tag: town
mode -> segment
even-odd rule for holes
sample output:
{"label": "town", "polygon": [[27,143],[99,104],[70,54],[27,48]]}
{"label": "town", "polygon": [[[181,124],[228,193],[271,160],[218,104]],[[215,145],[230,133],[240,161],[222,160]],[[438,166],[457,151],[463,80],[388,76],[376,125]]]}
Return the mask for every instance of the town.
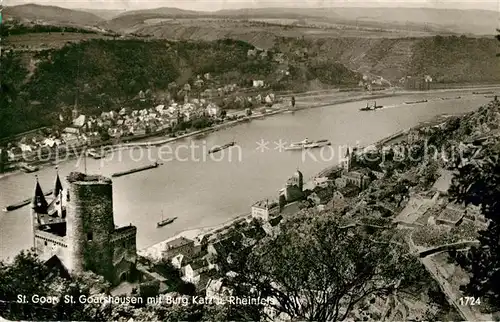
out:
{"label": "town", "polygon": [[[176,9],[161,3],[101,3],[57,4],[41,0],[29,5],[16,0],[0,6],[0,207],[0,319],[12,321],[494,321],[500,318],[499,186],[500,178],[500,68],[498,53],[499,30],[492,28],[498,17],[498,8],[482,3],[347,4],[278,4],[274,8],[255,3],[203,2],[179,3]],[[176,156],[165,161],[165,150],[174,148]],[[202,159],[189,149],[202,144]],[[178,150],[192,152],[190,157],[176,154]]]}
{"label": "town", "polygon": [[[471,307],[466,309],[459,302],[464,296],[459,288],[465,273],[450,254],[477,245],[478,231],[486,229],[488,222],[479,207],[448,200],[449,192],[458,164],[464,165],[482,158],[485,149],[498,142],[499,101],[493,101],[476,112],[458,117],[443,116],[383,140],[371,147],[349,147],[341,164],[326,169],[306,182],[299,169],[287,180],[275,198],[259,201],[252,205],[250,214],[238,218],[220,227],[200,231],[190,235],[183,234],[142,250],[137,250],[135,241],[137,230],[133,225],[118,227],[113,222],[112,182],[108,178],[80,173],[71,173],[65,184],[56,176],[52,202],[48,202],[41,187],[37,181],[32,208],[34,246],[39,259],[64,277],[90,270],[103,277],[110,283],[109,294],[116,297],[138,296],[144,298],[163,297],[171,300],[160,305],[176,306],[186,301],[199,305],[212,305],[226,303],[237,295],[229,282],[236,272],[226,271],[239,256],[250,253],[266,240],[279,238],[288,223],[303,218],[339,217],[346,226],[388,230],[394,242],[407,244],[407,251],[426,268],[432,278],[445,292],[447,299],[462,317],[472,320],[489,319],[487,314]],[[418,308],[424,299],[405,296],[405,308],[400,307],[388,297],[374,294],[374,301],[365,298],[371,309],[369,319],[378,319],[382,316],[398,316],[402,319],[420,319],[425,312]],[[423,160],[396,157],[412,146],[419,146],[416,153],[423,158],[423,147],[430,142],[447,141],[446,133],[452,133],[463,154],[453,154],[451,150],[441,151],[447,155]],[[287,320],[292,317],[276,309],[275,298],[264,297],[257,302],[273,320]],[[360,305],[349,314],[360,319],[367,312]],[[185,296],[202,297],[204,303],[188,300]],[[469,135],[463,132],[462,126],[472,126]],[[100,286],[92,290],[95,297],[103,290]],[[258,300],[249,297],[249,304]],[[488,123],[476,123],[486,118]],[[100,207],[95,206],[98,198]]]}

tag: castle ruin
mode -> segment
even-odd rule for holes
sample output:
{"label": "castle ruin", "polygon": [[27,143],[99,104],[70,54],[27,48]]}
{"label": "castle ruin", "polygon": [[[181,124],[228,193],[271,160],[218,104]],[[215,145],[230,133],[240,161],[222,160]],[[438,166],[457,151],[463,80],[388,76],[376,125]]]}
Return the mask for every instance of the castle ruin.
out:
{"label": "castle ruin", "polygon": [[113,213],[112,182],[109,178],[98,175],[89,175],[72,171],[67,178],[67,189],[63,188],[58,174],[56,177],[55,188],[53,192],[53,200],[48,204],[37,178],[31,214],[33,234],[33,244],[36,252],[43,261],[56,256],[70,273],[80,273],[88,270],[102,276],[114,285],[118,284],[123,281],[135,280],[137,255],[136,248],[136,240],[137,228],[131,225],[123,227],[115,227]]}

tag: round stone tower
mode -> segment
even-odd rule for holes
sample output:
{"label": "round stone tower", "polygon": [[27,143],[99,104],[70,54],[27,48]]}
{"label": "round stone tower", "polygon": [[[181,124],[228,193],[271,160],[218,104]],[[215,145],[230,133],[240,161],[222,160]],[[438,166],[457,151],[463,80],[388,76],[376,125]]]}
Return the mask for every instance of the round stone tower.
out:
{"label": "round stone tower", "polygon": [[115,227],[113,217],[112,184],[110,179],[102,176],[90,175],[76,172],[72,172],[67,178],[68,184],[66,208],[67,234],[69,256],[68,267],[72,272],[81,272],[85,270],[90,270],[105,277],[112,277],[112,260],[113,250],[111,242],[111,238]]}
{"label": "round stone tower", "polygon": [[300,191],[303,191],[303,174],[297,169],[294,175],[294,177],[296,178],[298,189],[299,187]]}

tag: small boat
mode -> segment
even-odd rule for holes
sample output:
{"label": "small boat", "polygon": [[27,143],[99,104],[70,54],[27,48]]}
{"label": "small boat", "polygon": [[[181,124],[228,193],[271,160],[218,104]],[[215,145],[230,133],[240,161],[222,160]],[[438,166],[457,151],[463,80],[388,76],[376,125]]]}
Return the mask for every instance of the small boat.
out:
{"label": "small boat", "polygon": [[22,164],[21,165],[21,170],[25,172],[26,173],[31,173],[35,172],[39,170],[39,167],[30,165],[25,163],[24,163]]}
{"label": "small boat", "polygon": [[411,101],[403,102],[406,104],[414,104],[425,103],[429,101],[425,99],[426,100]]}
{"label": "small boat", "polygon": [[315,141],[309,144],[304,145],[304,148],[317,148],[331,145],[331,142],[328,140],[317,140],[319,141]]}
{"label": "small boat", "polygon": [[177,217],[165,218],[164,220],[163,215],[163,210],[162,212],[162,220],[158,222],[157,223],[157,228],[158,228],[162,227],[171,223],[177,219]]}
{"label": "small boat", "polygon": [[373,110],[368,104],[368,102],[366,106],[367,107],[360,108],[360,111],[369,111]]}
{"label": "small boat", "polygon": [[212,148],[208,151],[208,155],[209,154],[215,153],[227,148],[234,146],[237,143],[233,141],[233,142],[228,143],[222,146],[216,146]]}
{"label": "small boat", "polygon": [[306,138],[302,141],[298,142],[294,142],[290,144],[290,147],[298,147],[302,148],[305,145],[310,144],[313,142],[311,141],[307,138]]}
{"label": "small boat", "polygon": [[97,152],[97,150],[92,148],[92,149],[87,150],[86,155],[91,157],[95,159],[100,159],[104,157],[105,156],[101,153]]}

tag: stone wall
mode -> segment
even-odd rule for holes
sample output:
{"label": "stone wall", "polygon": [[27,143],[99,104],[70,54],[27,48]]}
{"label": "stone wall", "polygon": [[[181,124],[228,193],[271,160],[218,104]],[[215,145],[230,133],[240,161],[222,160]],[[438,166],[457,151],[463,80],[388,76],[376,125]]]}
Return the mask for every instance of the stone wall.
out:
{"label": "stone wall", "polygon": [[68,258],[68,245],[65,237],[61,237],[47,232],[36,230],[34,234],[35,245],[34,245],[36,253],[42,258],[47,258],[47,259],[53,255],[57,255],[63,263],[67,262]]}
{"label": "stone wall", "polygon": [[114,231],[112,239],[113,253],[113,277],[111,281],[113,284],[117,284],[121,281],[126,280],[131,280],[135,279],[136,275],[137,250],[136,245],[136,240],[137,228],[134,226],[125,226],[127,227],[122,227]]}

